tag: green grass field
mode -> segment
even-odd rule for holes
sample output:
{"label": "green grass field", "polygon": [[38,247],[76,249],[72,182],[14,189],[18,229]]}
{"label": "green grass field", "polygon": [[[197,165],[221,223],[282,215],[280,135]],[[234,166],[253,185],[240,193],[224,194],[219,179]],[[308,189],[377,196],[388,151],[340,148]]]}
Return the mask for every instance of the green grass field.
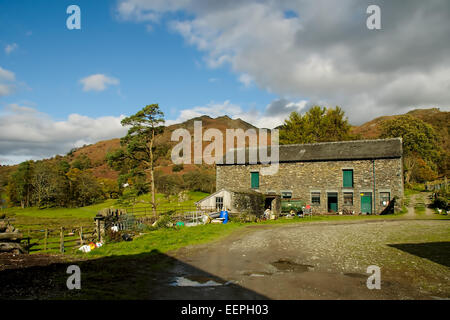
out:
{"label": "green grass field", "polygon": [[[149,231],[130,242],[110,243],[101,248],[95,250],[84,256],[89,257],[136,254],[153,250],[164,252],[192,244],[207,242],[229,234],[235,230],[246,226],[259,225],[276,225],[280,224],[337,221],[349,221],[365,219],[373,220],[386,219],[400,219],[408,211],[404,208],[400,213],[394,215],[354,216],[318,216],[288,219],[284,218],[256,223],[240,223],[234,220],[225,225],[217,225],[213,224],[194,227],[181,227]],[[93,226],[93,219],[99,210],[110,207],[117,207],[116,200],[107,200],[101,203],[81,208],[52,208],[48,209],[28,208],[24,209],[18,208],[10,208],[5,211],[8,217],[14,219],[13,224],[26,235],[29,229],[36,230],[31,232],[31,238],[40,238],[39,244],[32,249],[43,249],[43,229],[53,229],[53,233],[49,235],[48,242],[53,244],[48,246],[47,252],[55,253],[59,252],[59,228],[63,226],[67,230],[79,226]],[[194,203],[208,195],[200,192],[189,192],[189,200],[182,202],[178,202],[176,197],[165,198],[161,193],[157,197],[160,207],[194,207]],[[135,208],[149,207],[150,194],[140,196]],[[77,247],[67,247],[66,254],[70,255],[83,253],[77,251]],[[448,216],[436,215],[430,218],[448,219]],[[408,196],[419,192],[414,190],[405,192]],[[77,235],[67,236],[67,240],[77,239]],[[422,216],[421,212],[422,208],[416,208],[418,214]]]}
{"label": "green grass field", "polygon": [[[41,209],[34,207],[26,208],[14,207],[3,210],[2,213],[6,213],[7,217],[13,219],[12,223],[17,228],[21,230],[34,229],[41,229],[47,227],[51,228],[64,227],[69,227],[93,223],[93,219],[97,212],[105,208],[121,208],[116,204],[117,200],[110,199],[93,205],[77,208],[51,208]],[[157,194],[157,199],[158,205],[162,208],[181,206],[184,207],[194,207],[194,203],[199,200],[208,195],[208,194],[200,192],[188,192],[189,200],[179,203],[175,197],[166,198],[163,194]],[[133,207],[138,210],[146,207],[150,207],[150,194],[139,196],[137,204]]]}

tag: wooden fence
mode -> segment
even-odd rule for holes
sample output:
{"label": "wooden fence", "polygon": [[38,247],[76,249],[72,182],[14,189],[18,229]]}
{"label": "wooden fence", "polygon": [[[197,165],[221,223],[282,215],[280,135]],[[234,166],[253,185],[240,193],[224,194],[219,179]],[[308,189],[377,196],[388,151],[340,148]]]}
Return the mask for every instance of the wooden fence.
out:
{"label": "wooden fence", "polygon": [[96,240],[96,232],[94,224],[88,226],[68,227],[37,229],[29,229],[24,232],[26,239],[29,243],[29,251],[32,252],[38,251],[51,252],[55,252],[55,251],[63,253],[72,248],[77,249],[82,245]]}
{"label": "wooden fence", "polygon": [[[63,253],[73,249],[74,251],[81,246],[90,242],[95,242],[99,241],[99,231],[94,222],[90,225],[72,227],[46,228],[36,229],[30,228],[23,231],[24,239],[27,243],[30,252],[42,251],[43,252],[58,252]],[[198,221],[203,214],[216,211],[215,208],[209,208],[198,210],[194,207],[183,207],[162,208],[158,208],[155,215],[151,207],[135,208],[128,209],[126,214],[120,219],[111,225],[117,226],[120,231],[136,229],[139,225],[151,225],[158,220],[161,215],[170,213],[170,219],[174,224],[179,221],[188,222]]]}

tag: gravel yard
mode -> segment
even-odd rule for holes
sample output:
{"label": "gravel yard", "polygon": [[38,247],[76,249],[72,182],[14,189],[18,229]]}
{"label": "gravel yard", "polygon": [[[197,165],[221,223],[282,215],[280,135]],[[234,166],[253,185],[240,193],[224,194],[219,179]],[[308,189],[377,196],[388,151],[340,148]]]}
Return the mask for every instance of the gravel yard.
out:
{"label": "gravel yard", "polygon": [[[402,220],[366,220],[314,222],[271,225],[254,225],[236,230],[228,236],[205,244],[188,246],[168,253],[150,252],[85,260],[81,257],[73,261],[67,261],[58,256],[40,255],[20,256],[0,255],[0,299],[75,299],[84,298],[109,299],[225,299],[243,300],[248,299],[450,299],[450,220],[427,219],[423,220],[406,218]],[[82,288],[79,292],[69,291],[65,285],[67,277],[66,269],[69,264],[78,264],[82,272]],[[371,264],[381,268],[381,289],[368,290],[366,283],[368,278],[367,269]]]}
{"label": "gravel yard", "polygon": [[[316,223],[264,228],[259,230],[234,235],[218,243],[182,249],[175,256],[182,262],[243,287],[267,298],[284,299],[431,299],[450,298],[450,225],[448,221],[436,220],[413,220],[409,221],[381,221],[342,223]],[[381,267],[381,290],[369,290],[366,285],[367,269],[371,264]],[[210,293],[216,297],[222,297],[221,287],[215,287]],[[183,274],[183,268],[176,267],[171,271],[175,274]]]}

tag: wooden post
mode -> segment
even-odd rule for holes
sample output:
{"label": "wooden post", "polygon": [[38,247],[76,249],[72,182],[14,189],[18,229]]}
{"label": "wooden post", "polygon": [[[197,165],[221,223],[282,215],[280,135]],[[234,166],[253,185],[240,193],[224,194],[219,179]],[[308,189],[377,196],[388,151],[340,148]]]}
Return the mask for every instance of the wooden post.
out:
{"label": "wooden post", "polygon": [[83,228],[81,225],[80,230],[80,245],[83,245],[84,244],[83,237]]}
{"label": "wooden post", "polygon": [[44,251],[48,250],[47,249],[48,234],[48,230],[46,227],[45,231],[44,240]]}
{"label": "wooden post", "polygon": [[63,253],[64,253],[64,231],[63,227],[61,227],[60,232],[60,252]]}

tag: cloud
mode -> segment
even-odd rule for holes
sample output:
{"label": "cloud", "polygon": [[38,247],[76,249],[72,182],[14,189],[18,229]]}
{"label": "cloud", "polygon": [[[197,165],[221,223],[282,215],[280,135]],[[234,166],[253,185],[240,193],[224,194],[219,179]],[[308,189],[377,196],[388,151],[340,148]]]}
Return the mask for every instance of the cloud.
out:
{"label": "cloud", "polygon": [[[203,53],[206,64],[212,68],[226,67],[236,73],[238,79],[245,84],[250,82],[264,90],[292,100],[307,100],[311,103],[320,102],[331,107],[338,105],[344,109],[353,123],[360,123],[372,116],[400,113],[415,107],[447,107],[450,100],[450,61],[448,36],[450,32],[450,2],[446,0],[437,0],[426,2],[419,0],[404,1],[370,0],[344,0],[337,3],[333,0],[319,0],[315,1],[297,0],[275,1],[271,0],[225,1],[197,0],[170,1],[138,0],[120,0],[119,7],[130,8],[128,18],[155,14],[160,18],[166,14],[169,20],[168,27],[183,36],[185,41]],[[381,7],[382,30],[368,30],[366,26],[367,7],[373,4]],[[184,15],[172,15],[182,11]]]}
{"label": "cloud", "polygon": [[1,67],[0,68],[0,97],[9,95],[10,94],[14,91],[15,87],[15,74],[12,72]]}
{"label": "cloud", "polygon": [[241,76],[240,74],[239,81],[246,87],[250,87],[253,81],[252,77],[250,75],[246,74],[242,74]]}
{"label": "cloud", "polygon": [[18,45],[15,43],[11,44],[6,45],[5,49],[5,53],[8,55],[14,51],[18,48]]}
{"label": "cloud", "polygon": [[278,99],[273,101],[266,107],[266,111],[265,112],[267,116],[282,116],[286,117],[287,116],[291,113],[295,111],[296,112],[300,112],[306,111],[305,109],[308,105],[307,101],[305,101],[291,102],[285,99]]}
{"label": "cloud", "polygon": [[48,115],[30,107],[16,104],[9,104],[0,113],[0,153],[1,164],[14,164],[29,159],[35,160],[49,157],[59,154],[65,154],[73,148],[103,140],[125,136],[127,130],[122,126],[120,122],[124,117],[123,115],[118,117],[108,116],[93,118],[77,114],[70,114],[66,120],[60,121],[55,121]]}
{"label": "cloud", "polygon": [[115,78],[106,76],[107,75],[101,74],[95,74],[84,78],[80,80],[80,84],[81,82],[83,86],[83,91],[104,91],[107,87],[109,85],[117,85],[119,84],[119,80]]}

